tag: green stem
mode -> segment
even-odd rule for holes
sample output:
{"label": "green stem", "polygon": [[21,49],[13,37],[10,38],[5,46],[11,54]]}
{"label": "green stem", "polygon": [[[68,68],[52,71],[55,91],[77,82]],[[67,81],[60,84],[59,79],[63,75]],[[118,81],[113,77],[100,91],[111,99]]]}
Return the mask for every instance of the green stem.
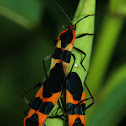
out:
{"label": "green stem", "polygon": [[[126,112],[125,105],[126,107],[126,98],[125,100],[126,92],[126,64],[123,65],[113,72],[111,76],[110,76],[106,82],[105,87],[101,91],[99,97],[99,99],[96,99],[95,105],[91,108],[91,113],[90,118],[88,115],[88,122],[89,126],[108,126],[114,126],[118,125],[118,124],[122,119]],[[99,102],[96,101],[98,100]]]}
{"label": "green stem", "polygon": [[22,16],[17,13],[16,12],[4,7],[0,6],[0,15],[1,15],[11,20],[25,28],[29,30],[29,29],[34,28],[32,27],[36,25],[29,20],[23,16]]}
{"label": "green stem", "polygon": [[113,52],[120,34],[120,32],[122,28],[124,22],[124,18],[116,16],[108,15],[106,15],[104,21],[104,23],[101,30],[100,34],[97,36],[99,36],[97,44],[94,49],[92,61],[91,59],[91,65],[89,75],[87,81],[90,86],[92,86],[92,90],[94,91],[94,94],[98,93],[99,88],[100,90],[100,86],[102,83],[104,78],[108,65],[109,64],[112,57]]}

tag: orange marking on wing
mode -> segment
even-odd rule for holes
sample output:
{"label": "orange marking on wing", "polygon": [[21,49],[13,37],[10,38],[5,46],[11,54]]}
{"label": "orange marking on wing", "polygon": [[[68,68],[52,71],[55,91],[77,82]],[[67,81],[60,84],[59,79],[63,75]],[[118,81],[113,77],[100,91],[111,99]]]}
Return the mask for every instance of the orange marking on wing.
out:
{"label": "orange marking on wing", "polygon": [[35,112],[38,116],[38,121],[39,125],[37,126],[42,126],[48,116],[47,114],[42,114],[44,113],[39,112],[39,110],[36,111],[32,109],[31,108],[27,116],[27,117],[24,118],[24,126],[26,126],[26,122],[25,122],[27,118],[30,118]]}
{"label": "orange marking on wing", "polygon": [[26,121],[27,117],[25,117],[23,121],[24,125],[25,126],[26,126]]}
{"label": "orange marking on wing", "polygon": [[69,68],[69,63],[67,63],[63,61],[62,60],[63,69],[66,76]]}
{"label": "orange marking on wing", "polygon": [[73,126],[74,123],[77,118],[80,118],[82,124],[84,124],[84,126],[85,126],[85,115],[81,115],[77,114],[78,115],[68,115],[69,121],[69,126]]}
{"label": "orange marking on wing", "polygon": [[[84,124],[84,126],[85,126],[85,115],[81,115],[77,114],[75,115],[68,115],[68,121],[69,119],[68,123],[69,121],[69,126],[73,126],[74,123],[77,118],[80,118],[82,124]],[[73,97],[71,93],[67,90],[66,89],[66,94],[67,100],[66,98],[66,103],[78,104],[80,102],[78,101],[73,99]],[[81,100],[80,101],[85,99],[85,94],[83,90],[81,97]],[[85,101],[84,101],[80,104],[85,103]],[[84,109],[83,111],[85,111]]]}
{"label": "orange marking on wing", "polygon": [[43,89],[43,84],[42,86],[37,93],[35,97],[40,97],[38,98],[42,99]]}
{"label": "orange marking on wing", "polygon": [[77,115],[68,115],[69,121],[69,126],[73,126],[74,123],[77,117]]}
{"label": "orange marking on wing", "polygon": [[73,47],[73,43],[69,43],[65,48],[62,48],[62,52],[64,50],[71,52],[72,52]]}
{"label": "orange marking on wing", "polygon": [[27,116],[29,119],[36,111],[34,109],[30,108],[29,112]]}
{"label": "orange marking on wing", "polygon": [[55,105],[61,93],[62,92],[60,92],[52,94],[52,96],[48,98],[43,98],[43,102],[52,102],[53,104],[54,105]]}
{"label": "orange marking on wing", "polygon": [[47,114],[43,114],[38,111],[36,112],[38,115],[38,120],[39,126],[42,126],[48,116]]}
{"label": "orange marking on wing", "polygon": [[[84,124],[84,126],[85,126],[85,115],[79,115],[80,121],[81,119],[82,124]],[[85,111],[85,110],[84,109],[84,111]]]}
{"label": "orange marking on wing", "polygon": [[25,122],[27,118],[30,118],[36,111],[35,110],[30,108],[28,115],[24,118],[24,126],[26,126],[26,122]]}
{"label": "orange marking on wing", "polygon": [[61,40],[58,40],[56,47],[59,48],[61,48]]}
{"label": "orange marking on wing", "polygon": [[[82,92],[81,99],[80,101],[76,100],[74,100],[72,95],[67,89],[66,92],[66,98],[67,96],[66,103],[68,103],[77,104],[81,101],[85,99],[85,95],[84,91]],[[86,102],[87,101],[83,101],[81,104]]]}
{"label": "orange marking on wing", "polygon": [[71,93],[67,90],[66,91],[66,95],[67,99],[66,97],[66,103],[78,104],[78,101],[73,99],[73,97]]}
{"label": "orange marking on wing", "polygon": [[61,59],[56,59],[52,58],[51,60],[51,64],[50,69],[54,68],[56,63],[60,63],[61,61]]}
{"label": "orange marking on wing", "polygon": [[[85,98],[85,94],[84,89],[81,96],[81,100],[84,100]],[[85,103],[86,103],[86,101],[82,102]]]}

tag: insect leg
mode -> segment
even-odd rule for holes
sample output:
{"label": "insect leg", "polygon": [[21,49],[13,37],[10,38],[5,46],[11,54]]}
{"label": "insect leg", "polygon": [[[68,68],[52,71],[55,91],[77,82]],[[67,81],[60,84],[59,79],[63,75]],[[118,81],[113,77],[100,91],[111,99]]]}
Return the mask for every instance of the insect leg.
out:
{"label": "insect leg", "polygon": [[[26,103],[27,104],[30,106],[30,102],[29,101],[26,97],[26,95],[30,93],[33,89],[37,89],[36,88],[41,86],[43,84],[40,82],[32,88],[27,91],[23,96],[23,99]],[[45,61],[49,59],[49,57],[50,59],[52,55],[50,55],[46,57],[43,59],[43,64],[46,77],[47,78],[48,78],[45,65]]]}
{"label": "insect leg", "polygon": [[85,108],[87,109],[91,107],[94,103],[94,99],[87,85],[86,86],[86,82],[84,82],[84,84],[89,94],[91,99],[92,99],[92,103],[91,103]]}
{"label": "insect leg", "polygon": [[87,35],[93,35],[95,34],[85,33],[83,34],[82,34],[76,37],[76,39],[83,37]]}
{"label": "insect leg", "polygon": [[[58,99],[58,101],[59,106],[56,112],[55,116],[49,116],[49,118],[59,118],[63,120],[64,121],[68,121],[64,118],[63,118],[62,114],[60,115],[57,114],[60,108],[63,108],[65,110],[63,106],[62,100],[60,104],[60,102]],[[62,105],[61,106],[61,104],[62,104]]]}
{"label": "insect leg", "polygon": [[30,89],[23,95],[23,99],[26,103],[27,104],[29,105],[27,106],[31,106],[30,102],[29,101],[26,97],[26,95],[30,93],[30,92],[38,87],[39,87],[43,84],[40,82],[39,83]]}
{"label": "insect leg", "polygon": [[84,60],[86,56],[86,53],[79,49],[75,47],[72,47],[81,53],[85,55],[84,56],[80,63],[81,65],[84,69],[86,72],[86,69],[83,65],[82,63]]}
{"label": "insect leg", "polygon": [[51,55],[48,56],[43,59],[43,64],[46,77],[46,80],[48,78],[46,69],[45,62],[47,60],[51,58],[53,56]]}
{"label": "insect leg", "polygon": [[81,18],[81,19],[77,21],[75,25],[79,22],[85,18],[89,17],[90,16],[95,16],[95,14],[90,14],[92,15],[86,15],[86,16]]}
{"label": "insect leg", "polygon": [[85,101],[86,101],[92,98],[88,98],[83,100],[82,100],[77,104],[70,108],[71,109],[66,110],[66,112],[60,115],[57,115],[58,118],[62,117],[66,115],[72,110],[79,106],[79,105]]}

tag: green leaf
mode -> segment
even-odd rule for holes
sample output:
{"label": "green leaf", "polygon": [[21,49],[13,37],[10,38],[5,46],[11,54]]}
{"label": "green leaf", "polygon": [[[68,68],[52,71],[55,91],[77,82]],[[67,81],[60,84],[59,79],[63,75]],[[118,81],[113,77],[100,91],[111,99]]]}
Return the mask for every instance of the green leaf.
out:
{"label": "green leaf", "polygon": [[106,83],[106,85],[103,90],[101,90],[99,97],[98,99],[97,97],[94,107],[92,107],[91,111],[90,116],[86,117],[88,118],[87,122],[89,126],[114,126],[118,124],[121,118],[125,115],[126,111],[125,107],[126,105],[126,97],[125,99],[126,93],[126,64],[125,64],[122,66],[111,75]]}
{"label": "green leaf", "polygon": [[120,1],[116,0],[110,0],[110,8],[109,6],[111,13],[113,13],[114,14],[126,16],[126,0],[118,0]]}
{"label": "green leaf", "polygon": [[111,13],[107,13],[105,17],[104,16],[104,21],[101,27],[101,30],[99,35],[98,36],[97,42],[95,47],[94,48],[93,55],[92,57],[90,71],[87,80],[87,82],[90,88],[91,86],[93,91],[94,91],[93,94],[97,94],[99,90],[101,85],[102,85],[104,77],[111,59],[116,45],[121,31],[123,26],[124,20],[124,16],[122,16],[112,15]]}
{"label": "green leaf", "polygon": [[[31,0],[0,0],[0,15],[1,15],[13,21],[27,29],[30,29],[36,26],[38,23],[40,16],[40,6],[38,2],[39,1]],[[42,6],[42,3],[41,4]]]}

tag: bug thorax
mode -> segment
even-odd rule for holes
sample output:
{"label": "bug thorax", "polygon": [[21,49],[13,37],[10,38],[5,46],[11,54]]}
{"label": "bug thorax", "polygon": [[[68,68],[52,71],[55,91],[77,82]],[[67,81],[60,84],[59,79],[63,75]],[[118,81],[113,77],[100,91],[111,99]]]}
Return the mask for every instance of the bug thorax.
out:
{"label": "bug thorax", "polygon": [[74,32],[76,28],[75,25],[72,25],[72,26],[66,29],[60,34],[59,38],[61,41],[61,47],[64,48],[70,43],[72,42],[73,36],[73,32]]}

